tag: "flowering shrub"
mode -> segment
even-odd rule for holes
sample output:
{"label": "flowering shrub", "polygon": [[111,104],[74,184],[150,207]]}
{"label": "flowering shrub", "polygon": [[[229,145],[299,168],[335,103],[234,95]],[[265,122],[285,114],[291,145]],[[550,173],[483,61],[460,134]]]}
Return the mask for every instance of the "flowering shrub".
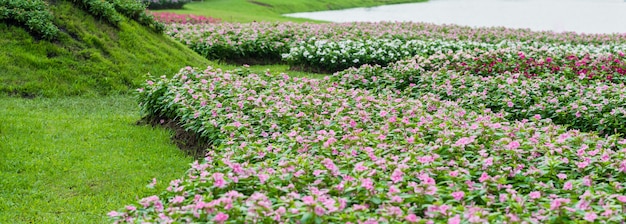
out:
{"label": "flowering shrub", "polygon": [[502,114],[482,110],[468,111],[453,102],[441,100],[436,96],[425,94],[411,99],[391,92],[378,95],[365,90],[338,88],[330,81],[292,78],[285,75],[257,74],[238,75],[209,68],[203,72],[186,67],[171,79],[163,78],[149,81],[141,91],[140,99],[143,110],[148,116],[177,119],[183,127],[202,136],[213,144],[204,160],[195,162],[184,177],[170,182],[167,192],[142,199],[136,204],[108,214],[117,222],[225,222],[354,223],[397,222],[422,223],[429,221],[454,223],[475,222],[621,222],[625,220],[626,198],[623,184],[626,180],[626,141],[613,136],[604,138],[550,124],[550,120],[535,116],[528,120],[508,122]]}
{"label": "flowering shrub", "polygon": [[220,22],[220,19],[198,15],[188,14],[180,14],[165,12],[150,12],[150,14],[154,16],[157,21],[167,24],[175,23],[186,24],[191,24],[212,23],[216,23]]}
{"label": "flowering shrub", "polygon": [[[558,76],[564,76],[570,79],[590,79],[605,80],[623,83],[626,72],[626,45],[616,45],[608,47],[569,46],[565,45],[538,48],[532,47],[511,47],[497,48],[490,50],[476,49],[469,51],[448,52],[416,57],[414,61],[406,61],[410,64],[418,63],[420,67],[430,70],[444,69],[480,75],[500,74],[506,72],[520,73],[528,77],[549,73]],[[406,62],[398,62],[401,64]]]}
{"label": "flowering shrub", "polygon": [[420,40],[429,40],[473,42],[496,44],[503,42],[516,42],[523,45],[530,44],[541,46],[546,44],[555,45],[571,44],[576,45],[616,45],[626,43],[626,34],[589,34],[538,32],[522,29],[488,28],[473,28],[464,26],[448,25],[438,25],[426,23],[396,22],[383,22],[379,23],[335,23],[331,24],[285,23],[230,23],[208,24],[170,24],[167,33],[209,59],[233,60],[262,58],[270,62],[280,62],[282,54],[288,54],[293,46],[297,48],[313,37],[331,43],[339,43],[350,40],[359,42],[372,41],[379,39]]}
{"label": "flowering shrub", "polygon": [[318,40],[313,38],[305,42],[301,42],[296,44],[291,48],[289,53],[282,55],[283,60],[293,65],[325,71],[334,72],[365,64],[374,64],[383,65],[420,54],[432,54],[436,52],[452,50],[482,48],[488,48],[492,44],[470,43],[458,43],[436,40],[432,41],[389,39],[346,40],[335,42],[324,40]]}
{"label": "flowering shrub", "polygon": [[[626,61],[623,53],[626,49],[626,45],[608,45],[600,46],[543,44],[539,47],[534,44],[522,44],[515,42],[504,42],[493,44],[477,42],[434,40],[420,40],[380,39],[355,41],[349,40],[335,42],[314,39],[296,44],[288,54],[283,54],[283,59],[293,65],[324,69],[333,72],[366,64],[386,65],[407,57],[418,55],[430,59],[420,61],[420,66],[427,67],[447,66],[451,69],[472,72],[476,74],[496,74],[508,71],[518,71],[523,72],[527,75],[561,72],[577,77],[583,73],[595,78],[626,74]],[[447,63],[454,63],[450,67]],[[615,57],[611,53],[617,54]]]}
{"label": "flowering shrub", "polygon": [[74,4],[88,12],[94,16],[104,20],[110,24],[119,27],[120,23],[124,18],[122,17],[125,16],[136,21],[141,25],[149,27],[155,31],[160,33],[164,31],[165,25],[154,20],[154,17],[146,13],[146,5],[143,4],[135,0],[71,0]]}
{"label": "flowering shrub", "polygon": [[180,9],[186,4],[190,2],[192,2],[192,0],[140,0],[145,4],[147,4],[147,8],[155,10],[160,9]]}

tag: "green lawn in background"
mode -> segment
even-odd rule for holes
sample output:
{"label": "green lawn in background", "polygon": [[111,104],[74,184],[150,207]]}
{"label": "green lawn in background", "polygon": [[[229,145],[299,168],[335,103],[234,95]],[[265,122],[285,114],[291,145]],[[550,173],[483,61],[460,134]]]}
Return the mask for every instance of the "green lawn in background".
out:
{"label": "green lawn in background", "polygon": [[162,10],[182,14],[191,14],[207,16],[223,19],[222,21],[234,22],[275,21],[316,22],[312,20],[286,17],[281,15],[288,13],[318,11],[342,9],[358,7],[367,7],[401,3],[420,2],[424,2],[427,0],[204,0],[190,3],[185,5],[184,9],[176,10]]}

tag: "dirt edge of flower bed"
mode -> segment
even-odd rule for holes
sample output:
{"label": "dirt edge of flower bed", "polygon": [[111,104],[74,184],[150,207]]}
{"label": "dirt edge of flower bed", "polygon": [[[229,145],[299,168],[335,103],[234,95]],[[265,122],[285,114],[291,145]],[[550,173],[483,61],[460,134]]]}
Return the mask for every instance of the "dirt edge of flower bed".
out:
{"label": "dirt edge of flower bed", "polygon": [[205,139],[200,136],[196,133],[188,131],[185,128],[181,126],[177,120],[161,116],[152,116],[148,117],[145,117],[135,123],[138,125],[149,125],[153,127],[161,127],[173,131],[173,135],[171,137],[172,142],[176,144],[178,148],[186,154],[192,156],[196,159],[204,157],[208,151],[211,145],[211,143]]}

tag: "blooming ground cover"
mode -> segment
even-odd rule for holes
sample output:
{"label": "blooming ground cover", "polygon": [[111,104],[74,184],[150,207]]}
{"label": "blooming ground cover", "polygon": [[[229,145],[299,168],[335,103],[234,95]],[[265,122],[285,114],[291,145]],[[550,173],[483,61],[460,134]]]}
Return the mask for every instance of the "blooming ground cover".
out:
{"label": "blooming ground cover", "polygon": [[[412,53],[405,47],[411,40],[434,41],[448,41],[452,43],[471,42],[498,44],[505,42],[514,42],[518,45],[534,44],[539,47],[544,44],[557,45],[572,45],[603,46],[603,48],[622,48],[626,40],[626,34],[587,34],[544,32],[539,32],[522,29],[492,28],[475,28],[453,25],[439,25],[424,23],[394,22],[364,23],[312,24],[304,23],[261,23],[171,24],[167,33],[209,59],[217,59],[229,61],[238,61],[263,58],[266,63],[281,62],[283,54],[288,54],[286,61],[298,66],[310,66],[314,70],[339,70],[347,66],[358,66],[369,63],[383,63],[403,59],[397,53],[391,58],[383,53],[387,60],[378,61],[380,56],[373,58],[362,55],[344,53],[347,52],[354,53],[364,50],[368,52],[391,52]],[[323,58],[332,58],[337,57],[336,63],[329,63],[332,59],[318,65],[312,62],[318,62]],[[387,39],[396,44],[386,45],[381,39]],[[304,57],[304,51],[310,52]]]}
{"label": "blooming ground cover", "polygon": [[440,99],[436,94],[424,94],[418,97],[409,97],[389,92],[376,94],[364,89],[339,88],[330,80],[316,80],[269,74],[233,74],[210,68],[203,71],[186,68],[170,79],[164,77],[147,82],[140,94],[142,108],[149,116],[176,119],[191,132],[198,133],[213,145],[203,160],[195,162],[183,178],[171,182],[167,192],[142,199],[139,203],[108,214],[118,222],[191,222],[205,220],[217,223],[236,222],[299,222],[303,223],[344,222],[362,223],[367,222],[516,222],[623,221],[626,198],[622,184],[626,179],[626,141],[616,136],[603,137],[558,126],[538,115],[526,120],[508,121],[503,113],[495,113],[488,110],[467,110],[455,102]]}
{"label": "blooming ground cover", "polygon": [[626,140],[619,135],[625,133],[626,103],[624,35],[582,35],[489,28],[472,30],[465,27],[402,23],[348,24],[225,24],[208,25],[171,25],[169,33],[187,44],[216,57],[270,56],[283,54],[289,60],[303,56],[310,59],[307,66],[341,69],[353,63],[364,65],[339,72],[322,80],[290,77],[284,74],[255,74],[243,69],[231,72],[209,67],[203,70],[186,67],[172,78],[161,77],[150,80],[139,90],[140,104],[146,118],[158,123],[174,120],[184,129],[210,145],[204,158],[195,162],[184,176],[170,182],[166,192],[141,199],[138,203],[109,213],[115,222],[199,222],[226,223],[271,222],[294,223],[508,223],[625,222],[626,216]]}

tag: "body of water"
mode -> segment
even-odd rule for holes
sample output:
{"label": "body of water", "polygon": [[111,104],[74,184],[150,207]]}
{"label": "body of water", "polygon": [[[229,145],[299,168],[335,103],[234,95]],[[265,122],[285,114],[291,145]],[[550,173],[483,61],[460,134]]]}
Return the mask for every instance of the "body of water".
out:
{"label": "body of water", "polygon": [[335,22],[348,22],[365,21],[369,22],[386,21],[403,21],[426,22],[440,24],[455,24],[479,27],[503,26],[513,28],[529,28],[533,30],[572,31],[582,33],[626,33],[626,0],[430,0],[429,2],[391,5],[369,8],[358,8],[342,10],[286,14],[288,16]]}

